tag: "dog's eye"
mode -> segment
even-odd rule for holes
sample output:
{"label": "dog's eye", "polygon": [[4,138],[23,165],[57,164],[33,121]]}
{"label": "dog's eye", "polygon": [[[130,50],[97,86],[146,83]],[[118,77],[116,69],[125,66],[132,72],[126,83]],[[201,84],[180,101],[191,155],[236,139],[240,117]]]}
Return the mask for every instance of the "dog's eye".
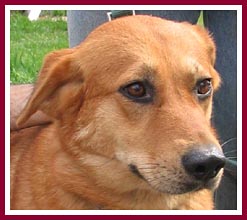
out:
{"label": "dog's eye", "polygon": [[138,82],[127,86],[126,88],[125,86],[125,90],[130,96],[138,98],[145,96],[146,92],[145,86],[142,83]]}
{"label": "dog's eye", "polygon": [[119,90],[123,95],[132,100],[136,102],[145,103],[151,102],[153,98],[153,89],[151,85],[148,81],[135,81],[120,88]]}
{"label": "dog's eye", "polygon": [[211,79],[205,79],[201,80],[197,83],[196,92],[199,99],[204,99],[210,96],[212,92],[212,86]]}

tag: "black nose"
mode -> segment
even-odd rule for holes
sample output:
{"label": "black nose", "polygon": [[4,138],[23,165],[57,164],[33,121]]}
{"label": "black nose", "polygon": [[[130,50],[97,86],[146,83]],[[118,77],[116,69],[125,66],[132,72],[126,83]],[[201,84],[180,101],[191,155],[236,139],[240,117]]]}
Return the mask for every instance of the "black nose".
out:
{"label": "black nose", "polygon": [[205,181],[215,177],[224,166],[226,161],[226,160],[222,152],[218,149],[214,147],[209,147],[211,148],[201,149],[202,150],[196,149],[192,150],[183,156],[182,161],[182,163],[186,171],[197,179]]}

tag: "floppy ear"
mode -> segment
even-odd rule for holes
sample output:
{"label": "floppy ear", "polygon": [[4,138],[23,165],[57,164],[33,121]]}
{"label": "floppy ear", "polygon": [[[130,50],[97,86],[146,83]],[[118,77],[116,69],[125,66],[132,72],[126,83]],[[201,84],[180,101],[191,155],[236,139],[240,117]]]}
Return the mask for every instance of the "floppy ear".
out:
{"label": "floppy ear", "polygon": [[64,49],[59,51],[53,52],[47,55],[44,61],[44,63],[39,75],[34,91],[24,109],[17,120],[17,125],[23,124],[33,114],[38,110],[41,110],[48,115],[54,118],[59,118],[63,115],[69,113],[77,107],[78,103],[80,104],[80,100],[76,100],[78,101],[73,103],[73,102],[78,94],[82,88],[82,76],[76,68],[72,63],[73,59],[73,55],[74,49]]}

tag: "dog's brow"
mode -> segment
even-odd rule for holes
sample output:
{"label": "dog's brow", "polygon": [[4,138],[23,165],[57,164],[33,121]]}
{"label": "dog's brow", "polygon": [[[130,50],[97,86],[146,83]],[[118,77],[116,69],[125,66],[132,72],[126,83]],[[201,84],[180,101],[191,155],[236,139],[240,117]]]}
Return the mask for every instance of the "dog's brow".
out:
{"label": "dog's brow", "polygon": [[153,81],[154,78],[156,73],[156,70],[150,66],[146,64],[144,64],[140,66],[139,71],[138,71],[140,75],[144,78],[148,80]]}
{"label": "dog's brow", "polygon": [[150,66],[146,64],[141,64],[139,65],[135,64],[135,65],[131,67],[127,70],[125,74],[122,75],[122,77],[120,77],[120,84],[121,84],[135,80],[141,80],[145,79],[151,82],[153,82],[156,74],[156,70]]}
{"label": "dog's brow", "polygon": [[188,58],[186,61],[187,67],[188,67],[188,71],[187,72],[191,74],[191,75],[195,80],[195,81],[200,78],[209,78],[211,77],[208,71],[209,70],[207,70],[196,60],[192,58]]}

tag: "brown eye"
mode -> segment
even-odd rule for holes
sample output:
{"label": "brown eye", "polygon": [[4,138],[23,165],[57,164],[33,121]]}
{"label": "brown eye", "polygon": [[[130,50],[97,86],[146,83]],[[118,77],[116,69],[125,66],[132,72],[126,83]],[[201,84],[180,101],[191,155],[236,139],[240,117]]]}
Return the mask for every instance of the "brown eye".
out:
{"label": "brown eye", "polygon": [[132,100],[133,101],[141,103],[147,103],[152,101],[153,99],[154,90],[152,84],[151,84],[146,80],[142,81],[136,81],[128,84],[124,86],[120,87],[119,91],[126,97]]}
{"label": "brown eye", "polygon": [[141,83],[134,83],[126,87],[126,93],[127,91],[129,95],[133,97],[137,97],[138,98],[144,96],[146,94],[146,90],[143,84]]}
{"label": "brown eye", "polygon": [[197,84],[196,92],[198,97],[201,99],[202,99],[206,98],[210,96],[212,91],[212,86],[211,79],[206,79],[199,81]]}

